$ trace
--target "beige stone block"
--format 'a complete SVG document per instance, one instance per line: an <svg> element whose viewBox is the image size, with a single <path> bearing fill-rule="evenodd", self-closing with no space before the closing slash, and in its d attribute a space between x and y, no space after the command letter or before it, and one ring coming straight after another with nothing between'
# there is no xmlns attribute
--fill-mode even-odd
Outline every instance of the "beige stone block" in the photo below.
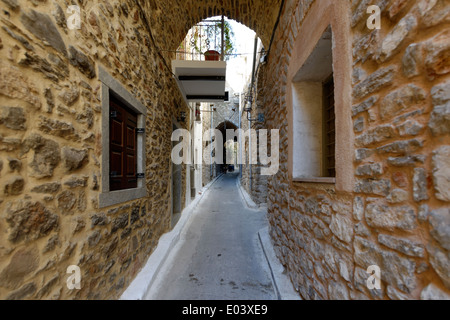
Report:
<svg viewBox="0 0 450 320"><path fill-rule="evenodd" d="M450 202L450 146L444 146L436 150L433 154L433 173L435 193L436 198L443 201Z"/></svg>

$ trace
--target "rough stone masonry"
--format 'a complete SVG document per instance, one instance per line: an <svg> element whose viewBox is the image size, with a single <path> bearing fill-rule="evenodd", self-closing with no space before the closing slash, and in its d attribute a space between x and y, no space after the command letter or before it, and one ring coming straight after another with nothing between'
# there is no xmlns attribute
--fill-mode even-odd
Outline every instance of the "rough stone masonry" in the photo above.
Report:
<svg viewBox="0 0 450 320"><path fill-rule="evenodd" d="M267 64L260 66L258 85L256 89L258 105L264 106L267 129L280 129L281 135L280 173L269 178L267 202L272 235L278 256L286 268L297 291L305 299L450 299L450 256L448 237L450 230L449 166L450 124L449 120L450 64L450 43L449 39L450 5L449 1L361 0L349 1L343 4L317 0L313 1L297 1L284 9ZM336 184L296 182L292 178L289 160L289 140L292 129L289 88L292 84L288 69L300 58L293 53L297 42L308 43L308 39L302 40L302 34L308 33L329 16L321 8L339 11L337 7L346 6L348 16L330 18L332 26L348 25L347 33L352 59L350 68L343 70L345 76L350 75L348 94L352 102L341 107L351 109L352 124L350 130L341 129L348 140L354 136L353 151L353 171L345 171L353 180L353 188L345 189L339 185L339 170ZM381 290L368 290L366 269L373 264L381 268ZM381 29L369 30L365 22L369 16L366 12L369 5L377 5L381 10ZM345 77L336 69L341 57L334 57L335 76L345 81ZM332 46L334 52L344 43ZM344 111L337 109L336 115Z"/></svg>
<svg viewBox="0 0 450 320"><path fill-rule="evenodd" d="M299 294L305 299L419 299L448 298L450 293L450 163L450 94L450 6L447 0L358 0L333 2L346 12L341 18L348 27L343 33L351 40L351 64L342 76L351 78L350 102L345 108L350 114L354 139L353 189L344 191L331 184L293 182L289 175L289 133L287 71L297 58L292 53L295 41L307 36L308 20L320 21L327 12L316 13L328 0L286 0L277 24L280 1L223 0L219 1L95 0L91 1L35 0L0 0L0 230L0 299L117 299L134 278L155 248L161 235L170 229L171 201L171 144L172 120L182 111L189 113L168 66L175 50L193 25L208 17L223 14L246 25L257 33L267 50L271 48L267 63L259 68L257 97L260 111L265 113L266 129L280 129L280 173L256 185L255 190L267 190L267 196L256 195L257 200L267 202L271 233L277 252ZM99 195L102 191L102 135L109 134L102 131L102 89L98 73L99 66L103 68L147 108L145 149L148 157L145 166L147 197L106 208L99 208ZM382 30L366 29L366 9L373 3L382 9ZM375 263L382 269L382 290L368 290L366 268ZM78 265L82 272L82 290L68 290L66 269L72 265ZM67 24L69 3L80 6L81 30L70 30ZM183 170L183 187L187 183Z"/></svg>
<svg viewBox="0 0 450 320"><path fill-rule="evenodd" d="M0 14L0 184L3 189L0 196L0 299L118 299L137 274L155 248L161 235L169 230L171 223L171 146L172 120L182 112L190 113L167 66L174 57L171 51L177 48L191 27L203 19L223 13L244 23L257 30L265 41L269 43L276 17L271 1L253 7L250 1L211 3L164 1L122 1L2 0ZM99 196L102 191L102 136L107 133L102 131L102 89L98 71L100 66L147 108L145 149L147 154L145 169L147 197L104 208L99 207ZM73 264L81 269L81 290L69 290L66 284L67 268ZM68 10L70 5L79 5L81 29L69 29L68 20L74 11ZM185 191L186 171L184 167L182 182ZM190 122L187 118L186 129Z"/></svg>

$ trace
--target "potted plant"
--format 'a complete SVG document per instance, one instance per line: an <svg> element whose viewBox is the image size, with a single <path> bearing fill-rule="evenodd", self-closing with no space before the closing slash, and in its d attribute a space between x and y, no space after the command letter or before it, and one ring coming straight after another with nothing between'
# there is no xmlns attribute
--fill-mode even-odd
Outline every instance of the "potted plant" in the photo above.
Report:
<svg viewBox="0 0 450 320"><path fill-rule="evenodd" d="M220 58L221 56L219 52L214 50L209 50L204 53L205 59L207 61L220 61Z"/></svg>
<svg viewBox="0 0 450 320"><path fill-rule="evenodd" d="M223 27L221 21L210 21L206 20L193 28L186 46L182 43L178 51L183 51L190 47L189 51L192 50L199 54L204 55L206 61L219 61L221 56L221 48L222 28L225 30L223 31L224 37L224 56L225 60L228 60L235 50L234 45L234 33L231 24L225 20Z"/></svg>

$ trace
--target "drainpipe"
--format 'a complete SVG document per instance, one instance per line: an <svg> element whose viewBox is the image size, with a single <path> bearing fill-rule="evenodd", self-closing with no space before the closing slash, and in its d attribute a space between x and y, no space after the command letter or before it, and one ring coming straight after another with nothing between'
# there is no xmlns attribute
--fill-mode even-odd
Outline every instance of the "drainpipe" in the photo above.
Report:
<svg viewBox="0 0 450 320"><path fill-rule="evenodd" d="M251 117L251 113L253 101L253 92L255 77L257 51L258 41L258 37L259 36L255 35L254 50L253 59L252 74L252 78L250 88L250 94L251 98L249 112L248 111L248 116L249 130L251 130L252 129L251 124L252 122ZM250 131L249 138L249 156L250 178L250 193L252 193L253 184L252 163L252 135Z"/></svg>
<svg viewBox="0 0 450 320"><path fill-rule="evenodd" d="M252 193L253 182L252 167L252 136L251 132L250 130L249 138L249 168L250 170L249 175L250 193ZM251 127L251 122L252 121L248 120L249 130L253 129Z"/></svg>
<svg viewBox="0 0 450 320"><path fill-rule="evenodd" d="M227 142L225 141L225 151L223 155L222 154L222 159L225 156L225 163L223 163L223 164L228 171L228 166L227 166L228 164L226 163L227 161L227 153L226 144ZM225 118L224 127L225 132L224 139L225 140L226 140L227 125L227 121ZM223 172L223 165L221 168ZM223 159L222 160L223 162ZM217 169L217 166L216 167Z"/></svg>
<svg viewBox="0 0 450 320"><path fill-rule="evenodd" d="M224 46L225 48L225 38L224 40L225 33L225 29L224 31L225 26L225 22L224 15L222 15L221 20L222 25L221 34L221 61L225 61L224 56L225 58Z"/></svg>
<svg viewBox="0 0 450 320"><path fill-rule="evenodd" d="M243 167L242 162L243 158L242 140L241 130L242 128L241 124L242 118L242 93L239 93L239 156L240 162L239 160L240 175L240 179L242 179L242 171Z"/></svg>
<svg viewBox="0 0 450 320"><path fill-rule="evenodd" d="M212 133L213 128L214 112L211 112L211 118L210 116L211 124L211 135L210 152L210 162L211 164L210 169L210 173L211 179L213 176L213 154L212 156L213 150L213 137ZM214 105L210 105L211 109L213 109Z"/></svg>

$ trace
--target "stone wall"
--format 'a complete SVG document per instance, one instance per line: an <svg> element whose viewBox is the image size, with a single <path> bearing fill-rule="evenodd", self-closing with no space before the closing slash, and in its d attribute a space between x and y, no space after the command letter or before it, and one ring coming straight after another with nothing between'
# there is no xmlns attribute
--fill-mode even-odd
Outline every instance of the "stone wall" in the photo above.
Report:
<svg viewBox="0 0 450 320"><path fill-rule="evenodd" d="M229 127L226 129L234 129L229 126L238 126L239 118L239 106L235 104L235 99L233 99L234 93L230 90L229 92L231 101L223 103L217 103L213 104L209 103L201 103L203 133L203 137L208 137L207 132L213 128L213 130L221 130L225 128L224 124L226 121ZM204 186L211 182L220 172L220 166L213 165L211 172L211 165L206 165L204 160L203 165L202 177ZM203 155L209 162L209 155L211 151L210 140L203 140ZM223 138L225 143L226 136L224 134ZM213 110L215 112L208 112Z"/></svg>
<svg viewBox="0 0 450 320"><path fill-rule="evenodd" d="M252 198L257 205L264 206L267 204L268 187L268 181L269 177L261 175L261 170L264 166L260 162L259 154L260 148L259 137L260 129L267 129L266 118L266 85L267 77L265 63L261 63L262 54L264 47L259 39L255 63L255 75L253 85L252 82L251 76L247 85L248 90L243 98L244 109L252 107L250 112L243 111L241 126L243 131L246 132L250 129L256 131L256 142L257 150L252 150L253 157L252 161L254 164L250 166L250 145L248 140L245 140L243 148L244 148L243 170L241 181L242 186ZM270 153L271 148L271 144L270 132L268 132L268 140L267 149ZM262 122L258 115L265 116ZM254 147L254 140L252 144Z"/></svg>
<svg viewBox="0 0 450 320"><path fill-rule="evenodd" d="M143 265L157 244L159 238L171 226L171 182L171 145L172 119L183 110L189 113L169 72L155 49L141 11L134 1L80 1L82 23L81 30L69 30L66 23L68 18L66 1L46 1L2 0L1 4L0 31L0 183L3 189L0 198L0 299L117 299ZM101 137L103 133L101 129L101 84L98 79L98 66L102 66L148 109L146 146L147 152L146 174L147 198L108 208L98 208L98 198L101 187ZM81 267L82 290L68 290L66 270L71 264Z"/></svg>
<svg viewBox="0 0 450 320"><path fill-rule="evenodd" d="M350 21L353 57L352 107L355 139L354 150L354 189L345 192L332 184L298 183L290 180L288 158L288 126L287 67L296 59L291 56L295 40L304 29L305 18L320 1L300 0L285 6L266 69L267 78L263 94L268 128L281 129L281 164L279 174L269 178L268 203L271 232L279 258L286 267L295 287L304 299L422 299L450 297L449 206L449 152L450 140L449 105L450 79L448 34L450 18L450 8L447 1L407 1L399 0L385 1L355 0L351 2L346 19ZM382 10L382 29L373 31L366 28L367 8L371 4L378 4ZM371 264L381 267L382 290L367 290L366 281L369 276L366 271Z"/></svg>
<svg viewBox="0 0 450 320"><path fill-rule="evenodd" d="M0 299L117 299L143 265L171 223L171 143L172 123L182 110L188 113L169 69L172 54L192 26L206 17L224 14L243 23L257 32L265 47L269 46L281 1L182 1L72 1L81 7L81 30L69 30L66 23L68 2L61 0L1 0L0 32L0 184L4 190L0 196ZM352 107L355 133L354 190L344 192L331 185L293 183L289 177L288 158L289 134L287 100L287 69L292 60L292 47L301 32L306 15L319 0L286 1L267 64L260 71L263 76L257 99L265 112L267 129L280 129L281 155L280 173L268 179L267 198L271 231L278 253L300 295L305 299L368 298L427 298L449 294L449 125L448 121L449 87L448 45L449 9L446 0L388 1L353 0L348 11L353 48L353 74ZM147 108L146 173L147 198L108 208L98 208L102 167L101 84L97 78L100 65ZM366 7L373 2L383 8L382 30L373 32L365 28ZM382 268L383 290L369 292L365 285L368 264L377 264ZM69 265L78 265L82 271L82 290L68 290L66 269Z"/></svg>
<svg viewBox="0 0 450 320"><path fill-rule="evenodd" d="M209 156L211 151L210 144L210 140L206 141L203 139L202 143L203 151L203 155L202 176L203 186L205 186L213 180L214 172L211 165L206 165L204 159ZM202 123L203 127L202 131L203 137L205 137L205 133L211 129L212 113L210 112L202 112L201 116L202 118ZM202 103L200 110L206 111L211 109L211 105L207 103Z"/></svg>
<svg viewBox="0 0 450 320"><path fill-rule="evenodd" d="M267 204L268 182L269 177L261 175L261 168L264 166L260 163L259 152L259 129L266 129L266 123L257 121L259 113L265 115L263 105L256 101L262 98L262 95L255 95L256 100L253 103L252 110L250 113L244 112L242 116L243 121L241 125L244 132L247 132L250 128L256 132L256 145L258 149L256 151L252 149L253 158L252 159L253 165L250 165L250 157L249 159L250 147L249 140L247 139L243 142L244 146L243 172L241 181L242 185L255 203L259 205L263 205ZM269 133L267 150L271 150L270 143L270 135ZM258 80L264 79L263 78L262 74L259 74ZM257 87L261 89L260 82ZM248 118L253 120L249 123ZM252 141L252 146L254 146L254 141Z"/></svg>
<svg viewBox="0 0 450 320"><path fill-rule="evenodd" d="M249 152L250 152L248 139L244 140L246 141L242 140L243 159L241 179L241 184L248 194L251 196L253 200L254 196L251 191L251 187L250 180L251 177L250 170L255 170L253 166L249 165ZM241 129L245 132L249 130L250 126L247 117L247 112L242 112L241 123ZM245 100L244 96L241 100Z"/></svg>

